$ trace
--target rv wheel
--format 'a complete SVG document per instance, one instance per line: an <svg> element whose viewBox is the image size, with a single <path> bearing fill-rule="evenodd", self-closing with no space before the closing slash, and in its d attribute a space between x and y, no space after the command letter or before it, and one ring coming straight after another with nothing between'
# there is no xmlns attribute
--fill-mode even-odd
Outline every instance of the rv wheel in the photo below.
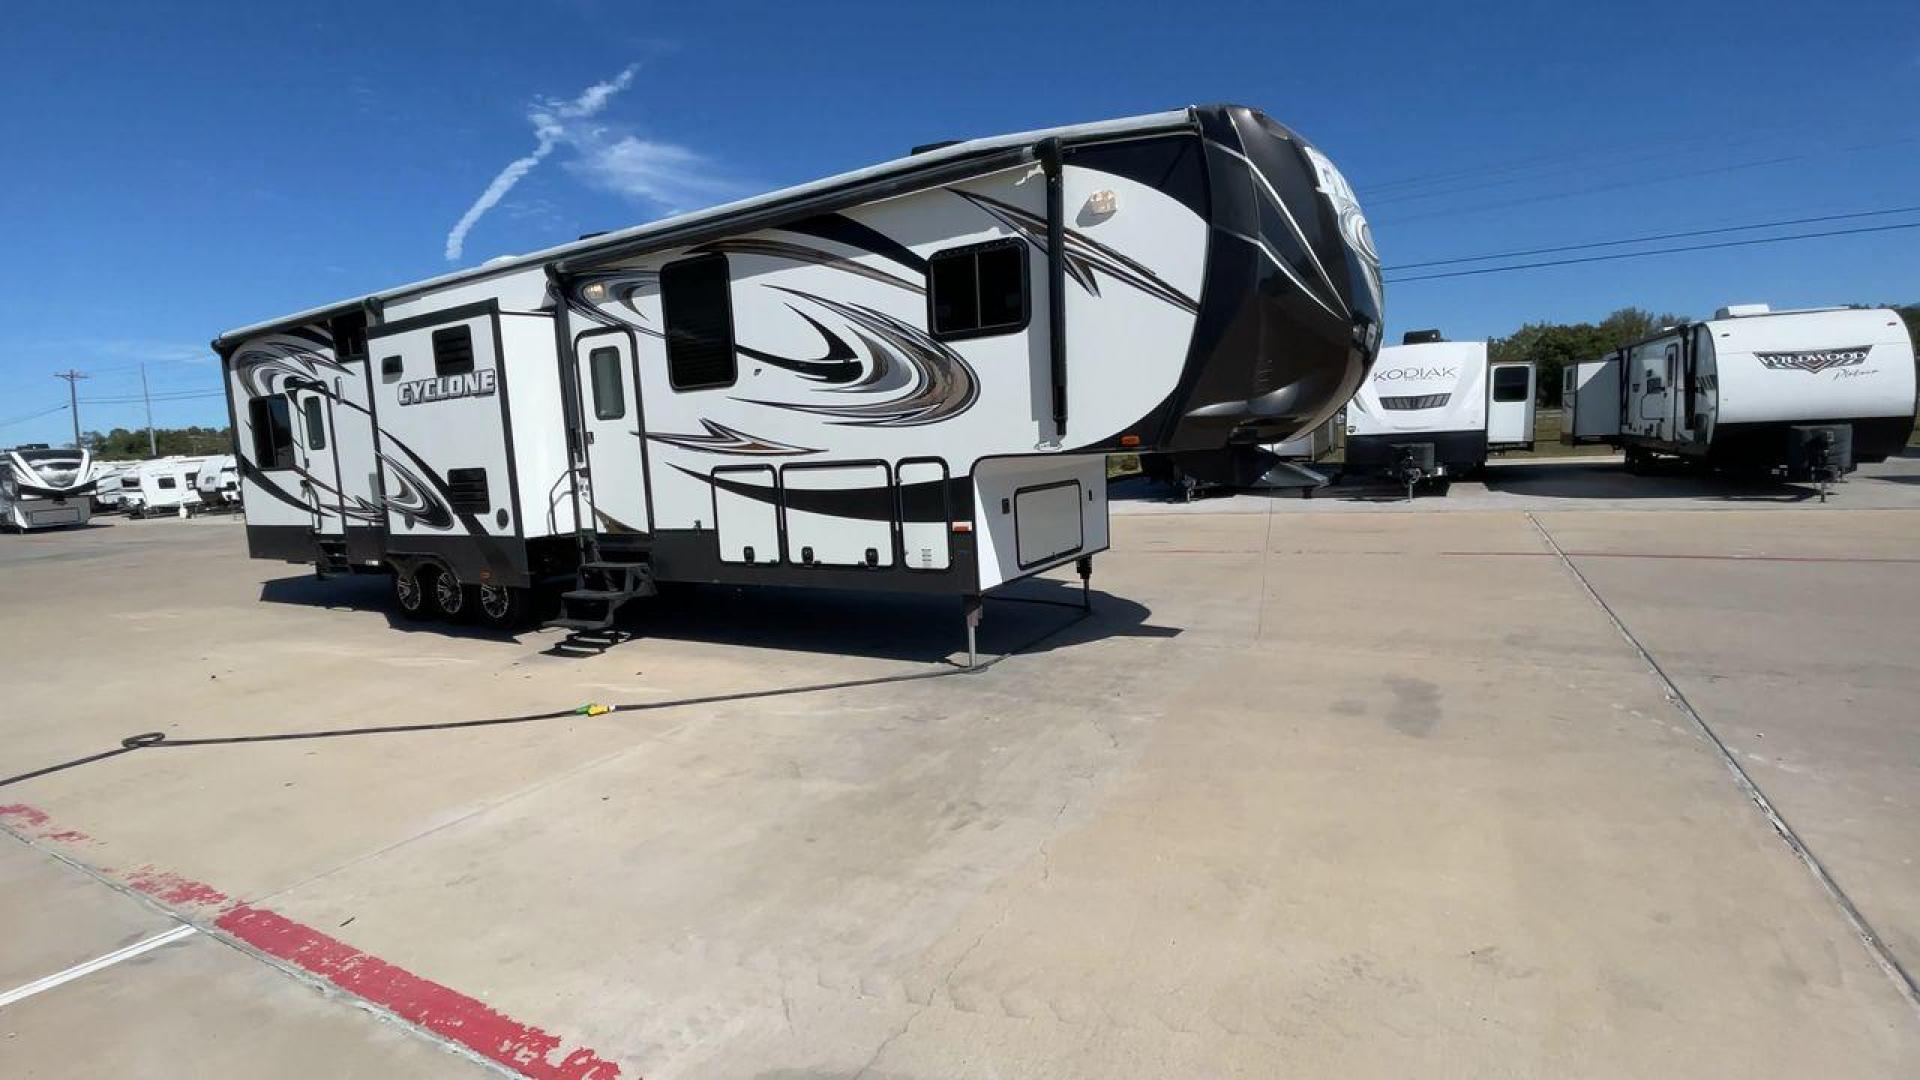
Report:
<svg viewBox="0 0 1920 1080"><path fill-rule="evenodd" d="M432 596L432 606L441 617L449 621L461 621L469 613L468 590L448 571L436 568L432 571L429 588Z"/></svg>
<svg viewBox="0 0 1920 1080"><path fill-rule="evenodd" d="M530 590L509 586L482 585L475 588L472 602L476 613L482 623L490 628L506 630L516 628L525 621L531 608Z"/></svg>
<svg viewBox="0 0 1920 1080"><path fill-rule="evenodd" d="M393 573L393 585L395 604L404 617L410 619L421 619L431 614L426 597L426 591L419 576L412 568L396 567Z"/></svg>

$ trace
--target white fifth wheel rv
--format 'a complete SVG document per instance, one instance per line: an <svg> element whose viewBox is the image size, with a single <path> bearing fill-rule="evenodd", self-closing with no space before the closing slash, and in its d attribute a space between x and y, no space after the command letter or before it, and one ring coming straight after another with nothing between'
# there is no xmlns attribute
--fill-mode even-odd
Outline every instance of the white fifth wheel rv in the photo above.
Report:
<svg viewBox="0 0 1920 1080"><path fill-rule="evenodd" d="M1835 479L1859 462L1878 462L1904 448L1915 426L1916 382L1914 346L1899 315L1888 309L1842 308L1772 311L1765 304L1723 307L1709 320L1676 326L1599 359L1568 366L1563 375L1564 443L1611 443L1625 449L1629 469L1637 469L1656 456L1670 456L1729 471L1775 474L1798 481Z"/></svg>
<svg viewBox="0 0 1920 1080"><path fill-rule="evenodd" d="M18 531L59 526L85 524L90 516L90 496L94 485L89 452L83 449L53 448L41 443L0 451L0 526Z"/></svg>
<svg viewBox="0 0 1920 1080"><path fill-rule="evenodd" d="M1486 341L1449 342L1434 329L1405 333L1402 345L1383 348L1369 377L1346 407L1345 474L1387 475L1410 486L1426 481L1443 491L1451 479L1483 469L1490 451L1532 448L1535 411L1535 366L1530 362L1489 363Z"/></svg>
<svg viewBox="0 0 1920 1080"><path fill-rule="evenodd" d="M1323 153L1255 110L1215 106L940 146L887 164L234 330L216 339L228 387L251 554L343 571L389 572L403 613L517 622L533 587L570 580L559 625L580 633L608 627L619 605L665 581L829 586L958 595L974 624L983 592L1066 563L1083 573L1108 542L1104 454L1131 450L1197 449L1286 439L1325 420L1362 379L1378 346L1381 284L1370 236L1351 189Z"/></svg>
<svg viewBox="0 0 1920 1080"><path fill-rule="evenodd" d="M91 497L91 508L95 513L115 511L122 509L123 490L122 481L126 475L137 469L139 462L122 461L118 462L95 462L93 476L95 484Z"/></svg>

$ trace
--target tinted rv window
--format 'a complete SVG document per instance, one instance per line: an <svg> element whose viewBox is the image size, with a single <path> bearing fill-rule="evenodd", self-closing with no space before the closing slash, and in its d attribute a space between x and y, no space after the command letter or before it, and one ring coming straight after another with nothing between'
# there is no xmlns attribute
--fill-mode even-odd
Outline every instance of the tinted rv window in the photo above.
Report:
<svg viewBox="0 0 1920 1080"><path fill-rule="evenodd" d="M381 362L382 382L389 383L399 381L403 374L403 361L401 356L396 355L383 358Z"/></svg>
<svg viewBox="0 0 1920 1080"><path fill-rule="evenodd" d="M1007 239L939 252L930 257L928 266L929 326L936 338L952 339L1015 332L1026 327L1029 317L1026 243L1020 239Z"/></svg>
<svg viewBox="0 0 1920 1080"><path fill-rule="evenodd" d="M1493 374L1493 401L1498 402L1516 402L1525 400L1528 393L1529 376L1527 368L1518 366L1497 367Z"/></svg>
<svg viewBox="0 0 1920 1080"><path fill-rule="evenodd" d="M294 467L294 446L289 403L283 396L253 398L249 402L249 425L251 430L255 462L263 469L281 469Z"/></svg>
<svg viewBox="0 0 1920 1080"><path fill-rule="evenodd" d="M460 325L435 331L431 337L435 366L435 375L441 377L471 372L474 368L474 354L470 326Z"/></svg>
<svg viewBox="0 0 1920 1080"><path fill-rule="evenodd" d="M661 301L666 334L669 380L675 391L731 386L737 377L731 311L728 262L724 255L712 254L666 264L661 270Z"/></svg>
<svg viewBox="0 0 1920 1080"><path fill-rule="evenodd" d="M615 347L595 348L589 355L590 374L595 415L597 419L606 420L619 419L625 415L624 391L619 352Z"/></svg>
<svg viewBox="0 0 1920 1080"><path fill-rule="evenodd" d="M323 450L326 446L325 423L323 404L319 397L311 397L304 400L303 409L307 438L307 449L312 450Z"/></svg>

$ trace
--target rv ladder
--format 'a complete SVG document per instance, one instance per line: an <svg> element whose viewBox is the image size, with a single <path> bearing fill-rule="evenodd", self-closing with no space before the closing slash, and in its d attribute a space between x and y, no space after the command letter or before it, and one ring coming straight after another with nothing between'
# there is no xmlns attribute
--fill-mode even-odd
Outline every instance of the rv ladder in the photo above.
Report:
<svg viewBox="0 0 1920 1080"><path fill-rule="evenodd" d="M655 595L657 591L649 564L632 562L588 561L579 565L575 588L561 594L562 606L559 616L546 622L544 626L566 629L574 632L604 630L612 626L619 608L630 599Z"/></svg>

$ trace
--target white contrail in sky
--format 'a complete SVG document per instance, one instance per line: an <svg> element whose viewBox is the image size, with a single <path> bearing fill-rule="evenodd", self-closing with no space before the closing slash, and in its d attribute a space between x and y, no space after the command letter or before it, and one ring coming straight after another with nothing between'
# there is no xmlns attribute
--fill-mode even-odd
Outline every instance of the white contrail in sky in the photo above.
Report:
<svg viewBox="0 0 1920 1080"><path fill-rule="evenodd" d="M537 142L532 152L511 162L503 168L462 216L446 237L445 256L450 262L462 258L466 237L481 218L504 198L515 185L537 166L567 137L572 122L588 119L602 110L613 96L632 84L638 64L628 66L612 79L590 86L571 102L540 101L530 110L529 116L534 126Z"/></svg>

